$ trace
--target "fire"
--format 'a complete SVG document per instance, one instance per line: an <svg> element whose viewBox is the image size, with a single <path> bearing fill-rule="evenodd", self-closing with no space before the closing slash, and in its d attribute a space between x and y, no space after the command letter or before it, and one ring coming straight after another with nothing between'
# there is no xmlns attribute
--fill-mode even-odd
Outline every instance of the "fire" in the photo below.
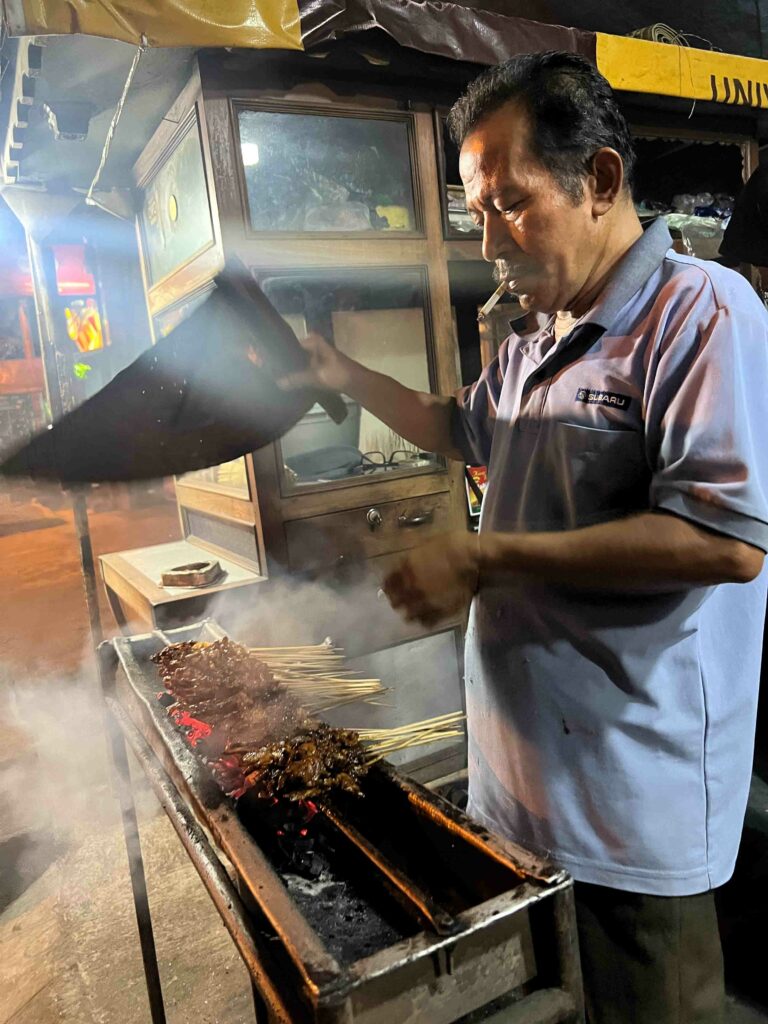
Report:
<svg viewBox="0 0 768 1024"><path fill-rule="evenodd" d="M170 716L176 725L185 730L187 740L192 747L195 747L201 739L204 739L211 735L212 730L211 726L204 722L194 718L186 711L179 709L171 709Z"/></svg>

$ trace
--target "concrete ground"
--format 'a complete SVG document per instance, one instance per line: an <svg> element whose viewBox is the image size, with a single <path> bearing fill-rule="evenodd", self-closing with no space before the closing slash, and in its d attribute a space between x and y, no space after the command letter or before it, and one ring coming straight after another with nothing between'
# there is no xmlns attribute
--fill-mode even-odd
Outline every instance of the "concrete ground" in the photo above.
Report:
<svg viewBox="0 0 768 1024"><path fill-rule="evenodd" d="M148 1024L149 1013L118 808L112 792L72 516L53 498L49 505L39 502L0 503L0 559L5 579L0 595L0 834L0 1020L4 1024ZM140 777L136 781L142 841L169 1024L239 1024L253 1018L249 980L230 939L167 819ZM96 554L175 539L179 529L174 500L142 506L94 512L90 518ZM108 631L115 630L102 594L102 616Z"/></svg>
<svg viewBox="0 0 768 1024"><path fill-rule="evenodd" d="M0 595L0 1024L149 1024L149 1015L123 841L110 779L71 514L59 500L11 501L0 496L0 559L5 582ZM201 883L154 798L139 776L136 782L141 833L169 1024L243 1024L254 1019L247 974ZM763 934L768 910L768 784L755 778L741 861L734 881L723 893L724 936L730 986L728 1024L759 1024L768 1020ZM96 553L165 542L179 536L175 502L156 493L150 502L114 510L106 502L90 516ZM102 596L104 625L115 630Z"/></svg>

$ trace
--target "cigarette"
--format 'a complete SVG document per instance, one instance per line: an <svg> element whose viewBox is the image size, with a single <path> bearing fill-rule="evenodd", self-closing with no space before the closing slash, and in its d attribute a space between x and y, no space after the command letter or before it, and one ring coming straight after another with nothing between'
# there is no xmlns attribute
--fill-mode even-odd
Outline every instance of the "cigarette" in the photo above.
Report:
<svg viewBox="0 0 768 1024"><path fill-rule="evenodd" d="M501 298L508 286L507 282L503 281L497 288L478 312L477 318L478 322L483 321Z"/></svg>

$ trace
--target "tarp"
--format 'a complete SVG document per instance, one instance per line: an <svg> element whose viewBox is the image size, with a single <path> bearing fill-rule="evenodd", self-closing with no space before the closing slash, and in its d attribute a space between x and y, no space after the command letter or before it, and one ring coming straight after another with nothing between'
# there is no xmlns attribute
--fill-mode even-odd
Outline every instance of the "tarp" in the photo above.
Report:
<svg viewBox="0 0 768 1024"><path fill-rule="evenodd" d="M572 0L453 0L462 6L526 18L550 24L567 24L581 29L622 36L658 23L665 23L684 36L691 46L706 49L712 48L731 54L761 58L768 58L768 0L644 0L581 0L577 3Z"/></svg>
<svg viewBox="0 0 768 1024"><path fill-rule="evenodd" d="M110 38L139 45L144 37L150 46L174 47L232 47L302 49L300 17L296 0L3 0L7 26L11 35L62 35L79 33Z"/></svg>
<svg viewBox="0 0 768 1024"><path fill-rule="evenodd" d="M400 45L443 57L489 66L517 53L555 49L577 52L592 59L614 87L624 91L655 94L757 108L768 107L768 61L693 47L683 47L538 22L463 2L453 3L440 0L138 0L4 0L8 25L12 34L33 35L80 33L105 36L137 44L144 40L151 46L231 47L302 50L374 28L384 32Z"/></svg>

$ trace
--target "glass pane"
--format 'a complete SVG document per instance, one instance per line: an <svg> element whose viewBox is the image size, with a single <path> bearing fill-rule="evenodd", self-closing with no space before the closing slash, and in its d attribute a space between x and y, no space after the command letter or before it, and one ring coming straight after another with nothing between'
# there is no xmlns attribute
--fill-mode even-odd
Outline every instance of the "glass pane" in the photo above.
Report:
<svg viewBox="0 0 768 1024"><path fill-rule="evenodd" d="M422 277L418 271L338 270L268 278L261 281L263 290L301 339L309 330L316 331L348 355L372 369L393 376L407 386L422 391L430 391L428 344ZM293 487L386 473L434 470L439 462L433 454L421 452L357 403L345 397L348 415L344 423L336 425L318 404L282 439L281 448L286 483Z"/></svg>
<svg viewBox="0 0 768 1024"><path fill-rule="evenodd" d="M192 484L202 484L233 492L244 497L249 497L249 488L245 458L241 457L232 461L186 474L179 478L184 482Z"/></svg>
<svg viewBox="0 0 768 1024"><path fill-rule="evenodd" d="M252 228L256 231L322 232L411 231L416 229L407 122L323 115L241 110L239 116L241 150Z"/></svg>
<svg viewBox="0 0 768 1024"><path fill-rule="evenodd" d="M462 186L454 186L448 185L446 189L446 202L449 230L453 233L482 237L483 231L481 226L474 223L467 210L465 191Z"/></svg>

